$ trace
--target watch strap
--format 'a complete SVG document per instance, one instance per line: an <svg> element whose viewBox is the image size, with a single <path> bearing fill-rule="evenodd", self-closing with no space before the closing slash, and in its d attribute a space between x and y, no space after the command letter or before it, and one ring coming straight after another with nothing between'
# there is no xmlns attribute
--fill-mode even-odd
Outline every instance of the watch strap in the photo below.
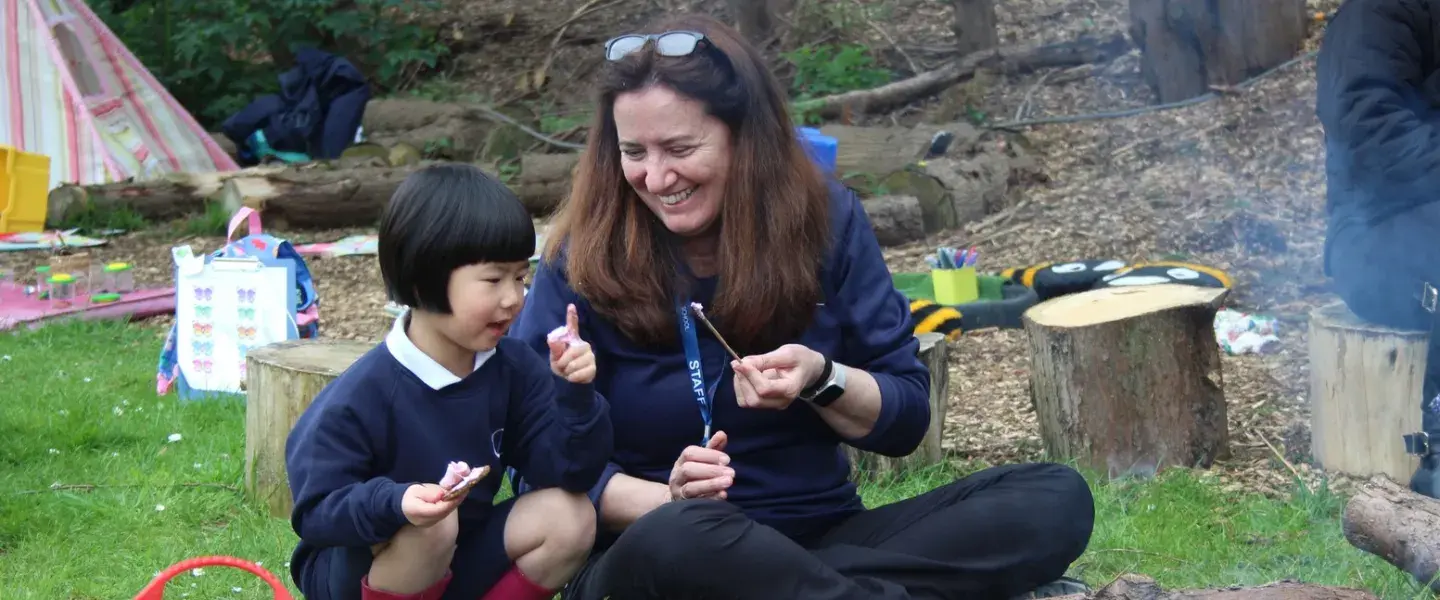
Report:
<svg viewBox="0 0 1440 600"><path fill-rule="evenodd" d="M815 381L801 391L799 396L803 399L809 400L819 393L830 380L833 372L834 362L826 356L821 374Z"/></svg>

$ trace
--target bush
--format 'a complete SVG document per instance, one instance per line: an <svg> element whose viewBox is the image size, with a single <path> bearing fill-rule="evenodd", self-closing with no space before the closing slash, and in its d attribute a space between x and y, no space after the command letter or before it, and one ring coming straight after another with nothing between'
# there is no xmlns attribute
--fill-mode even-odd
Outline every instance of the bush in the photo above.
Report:
<svg viewBox="0 0 1440 600"><path fill-rule="evenodd" d="M351 60L380 92L394 90L413 78L421 69L434 68L447 51L433 31L417 22L438 8L438 0L89 0L91 7L170 92L207 127L212 128L258 96L278 90L277 76L292 67L295 51L308 47L323 49Z"/></svg>

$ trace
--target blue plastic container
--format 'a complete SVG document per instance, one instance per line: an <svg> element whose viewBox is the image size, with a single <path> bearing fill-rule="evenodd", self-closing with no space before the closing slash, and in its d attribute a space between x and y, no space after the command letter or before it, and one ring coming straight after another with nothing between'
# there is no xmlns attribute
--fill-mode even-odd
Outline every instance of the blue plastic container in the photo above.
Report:
<svg viewBox="0 0 1440 600"><path fill-rule="evenodd" d="M820 165L823 171L828 174L833 174L836 168L838 145L837 139L825 135L815 128L807 127L798 127L797 131L802 144L815 162Z"/></svg>

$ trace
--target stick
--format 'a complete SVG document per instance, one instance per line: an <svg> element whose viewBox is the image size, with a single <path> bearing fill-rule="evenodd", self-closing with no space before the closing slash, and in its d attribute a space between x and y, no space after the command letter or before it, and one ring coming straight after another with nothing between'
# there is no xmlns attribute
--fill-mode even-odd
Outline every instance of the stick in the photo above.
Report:
<svg viewBox="0 0 1440 600"><path fill-rule="evenodd" d="M718 331L711 323L701 310L692 306L692 310L698 317L701 322L706 326L725 348L736 361L741 361L741 357L732 349Z"/></svg>

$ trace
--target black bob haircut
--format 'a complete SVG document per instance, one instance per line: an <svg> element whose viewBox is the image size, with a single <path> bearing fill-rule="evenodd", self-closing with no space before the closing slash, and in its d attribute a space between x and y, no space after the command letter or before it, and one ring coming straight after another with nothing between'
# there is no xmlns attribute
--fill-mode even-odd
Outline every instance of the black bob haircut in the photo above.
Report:
<svg viewBox="0 0 1440 600"><path fill-rule="evenodd" d="M378 260L389 299L404 305L429 312L449 314L448 285L451 273L458 268L482 262L501 263L527 262L535 250L535 229L531 216L516 195L502 183L471 164L440 164L421 168L406 178L389 201L381 218L378 235Z"/></svg>

